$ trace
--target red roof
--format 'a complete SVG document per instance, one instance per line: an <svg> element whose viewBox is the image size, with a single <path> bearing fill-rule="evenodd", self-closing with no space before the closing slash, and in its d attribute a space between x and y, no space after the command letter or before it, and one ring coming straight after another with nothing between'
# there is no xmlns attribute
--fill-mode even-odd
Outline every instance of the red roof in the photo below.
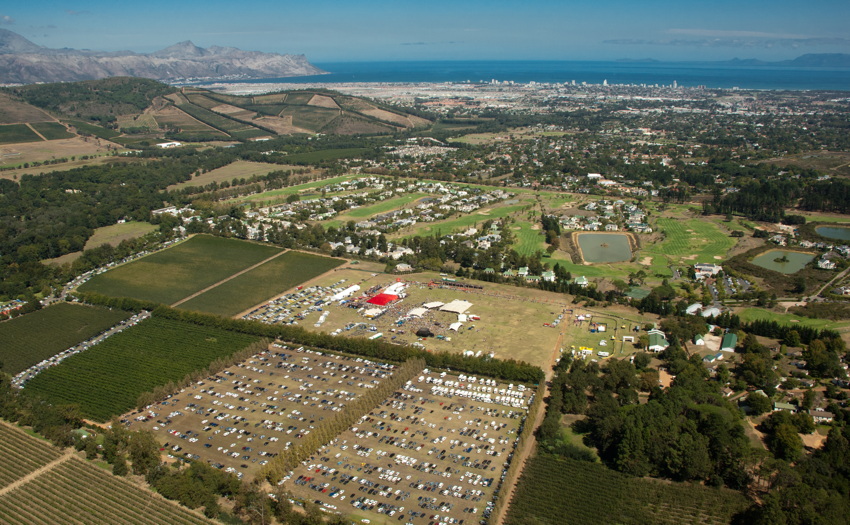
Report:
<svg viewBox="0 0 850 525"><path fill-rule="evenodd" d="M383 306L398 299L398 295L388 294L382 293L373 297L366 302L374 305Z"/></svg>

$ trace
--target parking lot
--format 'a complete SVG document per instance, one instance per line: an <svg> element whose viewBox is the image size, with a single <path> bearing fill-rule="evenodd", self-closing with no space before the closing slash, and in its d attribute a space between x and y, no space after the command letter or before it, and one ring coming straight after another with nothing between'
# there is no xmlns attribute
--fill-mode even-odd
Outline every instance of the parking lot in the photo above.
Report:
<svg viewBox="0 0 850 525"><path fill-rule="evenodd" d="M241 477L254 475L272 458L312 430L318 422L340 410L363 392L374 387L394 369L393 365L378 363L360 358L350 358L316 352L301 348L292 348L276 343L263 352L240 364L226 369L214 377L203 380L157 404L124 417L131 430L151 430L164 445L163 450L173 456L204 461Z"/></svg>
<svg viewBox="0 0 850 525"><path fill-rule="evenodd" d="M336 512L373 523L454 524L477 523L488 513L500 481L513 452L518 433L532 398L532 390L522 385L506 384L489 379L425 370L364 417L301 465L283 484L298 498L315 502L330 512Z"/></svg>

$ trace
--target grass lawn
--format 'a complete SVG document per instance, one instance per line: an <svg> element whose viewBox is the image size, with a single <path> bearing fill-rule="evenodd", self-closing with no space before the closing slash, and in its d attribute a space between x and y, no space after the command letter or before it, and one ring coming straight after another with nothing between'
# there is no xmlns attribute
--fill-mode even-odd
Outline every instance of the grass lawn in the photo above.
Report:
<svg viewBox="0 0 850 525"><path fill-rule="evenodd" d="M516 238L514 249L521 255L531 256L538 251L545 251L546 247L545 238L538 224L533 224L526 221L519 221L511 225L512 231ZM538 226L534 230L532 226Z"/></svg>
<svg viewBox="0 0 850 525"><path fill-rule="evenodd" d="M690 264L701 262L714 262L724 259L729 251L734 247L736 240L720 230L718 226L712 222L699 219L690 219L684 220L672 218L659 218L657 222L657 229L663 232L666 236L663 242L645 247L642 251L649 255L667 257L671 263L680 264L685 260Z"/></svg>
<svg viewBox="0 0 850 525"><path fill-rule="evenodd" d="M224 202L238 204L256 202L263 205L268 203L283 202L287 196L309 190L337 183L359 177L356 175L344 175L342 176L305 183L238 198L229 200Z"/></svg>
<svg viewBox="0 0 850 525"><path fill-rule="evenodd" d="M6 372L14 375L38 363L96 335L106 329L129 317L128 313L121 311L69 303L59 303L47 308L0 323L0 359Z"/></svg>
<svg viewBox="0 0 850 525"><path fill-rule="evenodd" d="M797 315L780 313L758 308L744 308L736 311L742 321L749 322L756 320L771 320L784 325L793 325L797 324L819 329L827 329L838 330L850 328L850 321L840 321L840 322L823 319L816 319Z"/></svg>
<svg viewBox="0 0 850 525"><path fill-rule="evenodd" d="M116 246L122 241L137 238L156 230L158 227L147 222L131 221L125 223L102 227L95 230L93 235L87 241L84 249L86 250L95 248L105 244Z"/></svg>
<svg viewBox="0 0 850 525"><path fill-rule="evenodd" d="M180 244L113 269L92 279L80 287L80 291L100 293L108 296L126 297L172 304L228 277L281 251L277 248L239 240L199 235Z"/></svg>
<svg viewBox="0 0 850 525"><path fill-rule="evenodd" d="M414 193L398 197L394 197L377 203L348 210L336 218L344 222L350 219L362 219L402 208L408 204L429 195L422 193Z"/></svg>
<svg viewBox="0 0 850 525"><path fill-rule="evenodd" d="M228 316L233 316L291 288L315 277L344 263L346 261L294 251L290 251L250 271L220 285L180 305L182 309L194 310Z"/></svg>

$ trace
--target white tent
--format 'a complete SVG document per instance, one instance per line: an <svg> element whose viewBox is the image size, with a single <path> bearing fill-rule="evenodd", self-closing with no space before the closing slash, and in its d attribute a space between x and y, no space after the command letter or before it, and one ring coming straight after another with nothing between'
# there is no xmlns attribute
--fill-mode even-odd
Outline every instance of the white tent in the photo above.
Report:
<svg viewBox="0 0 850 525"><path fill-rule="evenodd" d="M426 308L431 309L438 308L442 307L445 303L436 301L435 302L431 302L423 304L423 307Z"/></svg>
<svg viewBox="0 0 850 525"><path fill-rule="evenodd" d="M408 315L412 317L422 317L428 311L426 308L422 307L417 307L408 312Z"/></svg>
<svg viewBox="0 0 850 525"><path fill-rule="evenodd" d="M473 306L470 302L462 300L454 300L440 308L440 312L441 311L449 312L457 314L461 314Z"/></svg>
<svg viewBox="0 0 850 525"><path fill-rule="evenodd" d="M453 323L449 326L450 331L451 330L457 331L461 328L462 324L463 323L457 322Z"/></svg>

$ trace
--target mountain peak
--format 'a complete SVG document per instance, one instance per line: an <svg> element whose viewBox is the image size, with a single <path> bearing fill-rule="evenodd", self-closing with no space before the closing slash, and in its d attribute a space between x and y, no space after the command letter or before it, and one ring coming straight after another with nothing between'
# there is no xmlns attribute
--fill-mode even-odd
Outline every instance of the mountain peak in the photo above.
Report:
<svg viewBox="0 0 850 525"><path fill-rule="evenodd" d="M162 58L193 58L205 56L207 55L206 50L195 45L192 41L187 40L175 44L158 51L151 54L151 56Z"/></svg>
<svg viewBox="0 0 850 525"><path fill-rule="evenodd" d="M40 51L44 50L44 48L33 43L22 36L10 30L0 28L0 53L24 53Z"/></svg>

